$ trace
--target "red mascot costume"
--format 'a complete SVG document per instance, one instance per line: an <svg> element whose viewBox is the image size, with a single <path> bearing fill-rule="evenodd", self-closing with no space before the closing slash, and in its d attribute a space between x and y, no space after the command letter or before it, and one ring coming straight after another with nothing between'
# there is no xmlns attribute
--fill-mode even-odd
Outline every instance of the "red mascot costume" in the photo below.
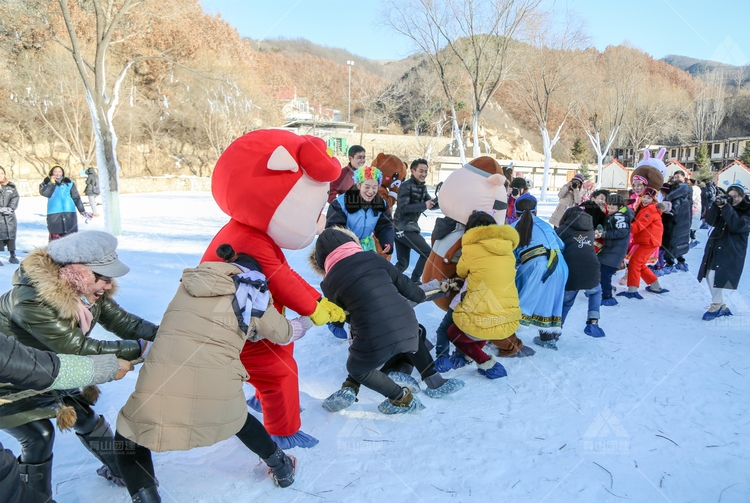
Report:
<svg viewBox="0 0 750 503"><path fill-rule="evenodd" d="M247 134L234 141L219 158L212 179L212 194L221 209L231 217L230 222L221 229L209 246L201 261L221 261L214 252L220 244L228 243L236 250L253 256L260 264L269 282L269 289L280 312L287 307L304 316L309 316L317 326L332 321L344 321L344 312L326 299L291 269L281 249L303 249L312 242L316 234L316 222L326 202L330 184L341 172L340 162L328 155L325 142L317 137L303 136L280 130L259 130ZM241 359L247 370L263 410L265 427L282 448L311 447L319 441L299 430L301 425L297 368L293 355L293 343L283 347L264 340L257 342L247 342L241 354Z"/></svg>

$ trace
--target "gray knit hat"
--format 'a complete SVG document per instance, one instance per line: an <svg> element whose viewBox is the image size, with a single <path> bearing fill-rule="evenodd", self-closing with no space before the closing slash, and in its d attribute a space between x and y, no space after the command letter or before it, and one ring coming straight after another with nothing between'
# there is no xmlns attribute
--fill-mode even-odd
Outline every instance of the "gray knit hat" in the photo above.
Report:
<svg viewBox="0 0 750 503"><path fill-rule="evenodd" d="M47 245L47 251L54 261L64 265L76 263L85 265L97 274L109 277L121 277L128 273L130 269L118 259L116 251L117 239L113 236L105 232L92 230L72 234L51 242Z"/></svg>

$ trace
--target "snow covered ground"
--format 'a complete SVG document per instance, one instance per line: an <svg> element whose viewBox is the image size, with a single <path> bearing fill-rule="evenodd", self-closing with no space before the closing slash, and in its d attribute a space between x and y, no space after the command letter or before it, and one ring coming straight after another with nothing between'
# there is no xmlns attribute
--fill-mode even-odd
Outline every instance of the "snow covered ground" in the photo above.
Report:
<svg viewBox="0 0 750 503"><path fill-rule="evenodd" d="M622 299L617 307L602 307L601 325L607 338L594 339L583 334L586 306L582 294L570 314L557 352L539 348L532 358L503 360L509 377L490 382L470 366L447 374L468 384L460 393L437 401L419 394L427 409L417 414L391 417L376 412L382 397L363 388L358 404L335 415L322 409L320 401L339 387L345 376L346 342L333 338L325 327L312 329L295 349L299 366L303 430L321 440L316 448L291 450L298 460L297 480L288 490L274 487L263 464L235 438L209 448L153 455L164 502L415 502L511 501L516 502L622 502L750 502L750 385L750 276L727 301L735 316L708 323L700 319L710 301L707 289L695 279L707 233L699 230L700 245L687 255L691 272L668 275L661 283L672 292L661 297L642 291L645 301ZM157 322L175 292L182 269L196 264L211 238L227 220L207 193L164 193L122 196L124 234L120 240L120 256L133 270L120 281L119 301L126 309ZM94 473L99 464L70 432L56 435L53 487L57 502L103 501L129 503L127 492L106 482ZM20 251L46 244L45 200L24 197L18 210ZM113 422L135 384L135 372L121 381L105 385L96 410ZM314 286L320 281L306 265L307 250L286 253L292 266ZM418 317L432 335L444 313L429 303L417 308ZM0 280L7 290L15 266L7 264L7 254L1 254ZM18 454L18 443L0 431L0 441ZM521 329L518 335L529 344L536 330ZM423 230L429 231L439 213L430 211ZM555 203L541 204L540 215L550 215ZM108 339L108 334L97 326L93 336ZM98 219L80 229L104 227Z"/></svg>

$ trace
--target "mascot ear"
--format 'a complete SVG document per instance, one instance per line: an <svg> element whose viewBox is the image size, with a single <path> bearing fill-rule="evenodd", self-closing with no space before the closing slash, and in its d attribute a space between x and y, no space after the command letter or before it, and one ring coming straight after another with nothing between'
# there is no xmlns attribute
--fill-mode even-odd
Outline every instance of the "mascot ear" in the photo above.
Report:
<svg viewBox="0 0 750 503"><path fill-rule="evenodd" d="M663 160L664 156L666 153L666 148L662 147L659 151L656 157L657 159L662 160Z"/></svg>
<svg viewBox="0 0 750 503"><path fill-rule="evenodd" d="M499 186L503 186L505 182L506 178L503 175L496 173L488 177L487 181L491 184Z"/></svg>
<svg viewBox="0 0 750 503"><path fill-rule="evenodd" d="M643 160L649 160L651 156L650 150L646 149L645 149L643 153Z"/></svg>
<svg viewBox="0 0 750 503"><path fill-rule="evenodd" d="M289 171L296 172L300 168L295 160L285 147L279 145L274 151L268 160L267 167L269 170L280 171Z"/></svg>

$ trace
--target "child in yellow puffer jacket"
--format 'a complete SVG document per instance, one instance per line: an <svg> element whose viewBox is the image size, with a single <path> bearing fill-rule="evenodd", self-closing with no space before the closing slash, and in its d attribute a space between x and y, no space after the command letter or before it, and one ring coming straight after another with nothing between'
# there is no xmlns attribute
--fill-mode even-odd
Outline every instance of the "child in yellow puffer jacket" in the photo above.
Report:
<svg viewBox="0 0 750 503"><path fill-rule="evenodd" d="M465 292L456 296L453 317L454 324L448 329L448 337L459 350L477 363L480 374L492 379L507 375L502 365L482 350L488 341L499 341L511 337L519 327L521 316L518 294L515 284L515 258L513 251L519 243L519 235L513 227L506 225L499 225L489 213L474 211L468 220L462 240L462 255L457 265L457 275L467 279Z"/></svg>

